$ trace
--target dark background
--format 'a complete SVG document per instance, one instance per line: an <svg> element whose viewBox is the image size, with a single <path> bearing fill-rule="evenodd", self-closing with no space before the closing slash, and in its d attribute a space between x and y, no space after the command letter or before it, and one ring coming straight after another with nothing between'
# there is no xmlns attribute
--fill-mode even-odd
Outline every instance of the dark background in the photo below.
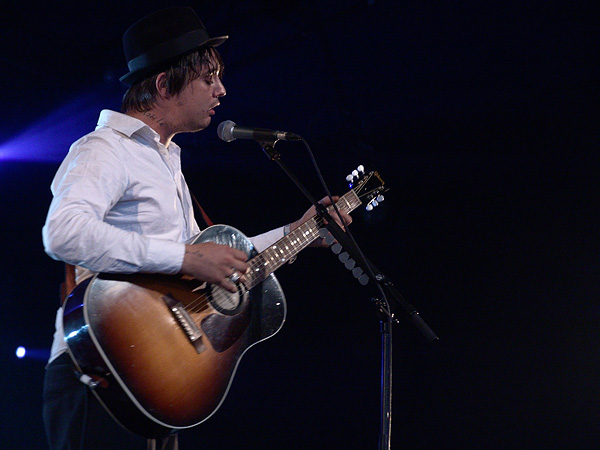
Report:
<svg viewBox="0 0 600 450"><path fill-rule="evenodd" d="M308 139L332 191L345 193L344 176L359 164L379 170L390 190L382 206L370 214L357 210L352 231L365 252L392 280L441 338L430 345L399 312L400 323L394 326L394 370L393 449L510 448L597 448L600 441L600 333L598 215L598 63L597 16L580 4L565 2L437 2L224 0L188 3L196 8L212 35L229 34L232 38L220 48L226 64L224 81L228 91L209 130L175 139L184 147L184 173L214 221L231 224L252 235L296 219L308 205L303 197L253 141L225 143L216 138L216 125L227 118L241 124L296 132ZM45 354L50 346L63 266L44 255L40 233L51 196L48 186L70 143L93 128L101 108L118 109L123 89L118 79L126 70L121 44L122 31L147 12L180 2L3 2L0 27L2 78L2 122L0 126L0 181L2 213L2 307L0 447L10 449L45 449L41 416L41 391ZM250 350L242 361L227 400L212 419L180 436L183 449L289 449L322 448L368 449L377 447L379 416L379 323L369 300L376 292L359 286L330 251L309 249L277 273L287 295L288 319L280 334ZM323 195L305 150L297 144L280 143L282 157L319 198ZM15 348L26 345L32 358L16 359Z"/></svg>

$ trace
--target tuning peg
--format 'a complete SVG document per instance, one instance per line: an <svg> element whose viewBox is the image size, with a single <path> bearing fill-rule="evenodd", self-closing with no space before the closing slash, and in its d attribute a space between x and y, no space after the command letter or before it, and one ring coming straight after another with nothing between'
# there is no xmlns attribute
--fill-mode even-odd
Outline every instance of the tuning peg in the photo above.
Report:
<svg viewBox="0 0 600 450"><path fill-rule="evenodd" d="M342 245L336 242L330 247L333 253L337 255L339 255L342 250Z"/></svg>
<svg viewBox="0 0 600 450"><path fill-rule="evenodd" d="M348 183L349 188L352 189L354 186L354 178L352 174L349 174L346 178L346 180Z"/></svg>
<svg viewBox="0 0 600 450"><path fill-rule="evenodd" d="M354 260L350 258L351 259L347 259L349 260L345 262L345 265L346 269L350 270L354 269L355 265L355 261Z"/></svg>
<svg viewBox="0 0 600 450"><path fill-rule="evenodd" d="M349 184L350 188L352 188L354 183L358 180L365 174L365 170L363 165L359 165L359 166L348 175L347 174L346 180Z"/></svg>
<svg viewBox="0 0 600 450"><path fill-rule="evenodd" d="M384 196L380 194L377 197L370 200L367 205L366 208L367 211L371 211L376 207L384 200Z"/></svg>

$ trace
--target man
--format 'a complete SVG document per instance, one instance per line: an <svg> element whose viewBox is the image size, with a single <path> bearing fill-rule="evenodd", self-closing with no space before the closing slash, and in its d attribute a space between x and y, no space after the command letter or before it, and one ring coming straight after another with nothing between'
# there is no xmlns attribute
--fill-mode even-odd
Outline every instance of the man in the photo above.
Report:
<svg viewBox="0 0 600 450"><path fill-rule="evenodd" d="M138 21L125 32L123 42L129 70L120 80L130 87L123 100L122 113L105 110L101 112L97 129L73 144L52 182L53 199L43 231L45 251L55 259L77 266L76 281L80 282L98 272L183 274L236 292L235 280L243 279L249 267L246 254L239 250L214 243L185 244L201 231L195 220L191 198L180 167L180 149L172 140L177 133L198 131L207 128L226 91L221 80L223 65L215 48L226 40L227 36L211 38L193 9L185 7L175 7L159 11ZM122 429L114 422L76 376L65 342L61 308L57 313L56 330L44 386L44 420L51 449L140 449L146 446L145 440ZM250 239L259 253L310 217L315 213L312 207L298 221ZM172 437L159 444L163 448L177 448L177 437ZM350 224L350 217L344 214L344 220Z"/></svg>

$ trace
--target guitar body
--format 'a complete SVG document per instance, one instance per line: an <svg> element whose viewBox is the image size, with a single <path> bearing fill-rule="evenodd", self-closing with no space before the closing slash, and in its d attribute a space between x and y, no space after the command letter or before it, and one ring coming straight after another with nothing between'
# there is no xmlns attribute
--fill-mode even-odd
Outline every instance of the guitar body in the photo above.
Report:
<svg viewBox="0 0 600 450"><path fill-rule="evenodd" d="M97 384L93 392L116 421L131 431L150 438L162 437L181 429L195 426L210 417L224 401L240 360L248 348L278 332L284 323L286 312L285 298L277 280L272 272L248 291L243 285L238 284L238 294L232 294L222 288L179 276L148 274L119 275L99 274L78 286L65 302L63 321L69 351L79 370L93 379ZM257 253L248 239L236 229L225 225L215 225L204 230L193 243L214 242L242 250L251 258Z"/></svg>

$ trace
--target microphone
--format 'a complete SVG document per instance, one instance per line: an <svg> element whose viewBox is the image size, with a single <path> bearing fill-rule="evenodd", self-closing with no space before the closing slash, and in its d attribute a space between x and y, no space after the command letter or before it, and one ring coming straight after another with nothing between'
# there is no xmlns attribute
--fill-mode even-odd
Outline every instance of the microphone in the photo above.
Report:
<svg viewBox="0 0 600 450"><path fill-rule="evenodd" d="M230 142L236 139L252 139L260 142L267 141L272 141L283 140L294 141L301 140L301 137L293 133L287 132L268 130L270 129L244 127L236 125L233 121L228 120L218 124L217 133L219 138L226 142Z"/></svg>

